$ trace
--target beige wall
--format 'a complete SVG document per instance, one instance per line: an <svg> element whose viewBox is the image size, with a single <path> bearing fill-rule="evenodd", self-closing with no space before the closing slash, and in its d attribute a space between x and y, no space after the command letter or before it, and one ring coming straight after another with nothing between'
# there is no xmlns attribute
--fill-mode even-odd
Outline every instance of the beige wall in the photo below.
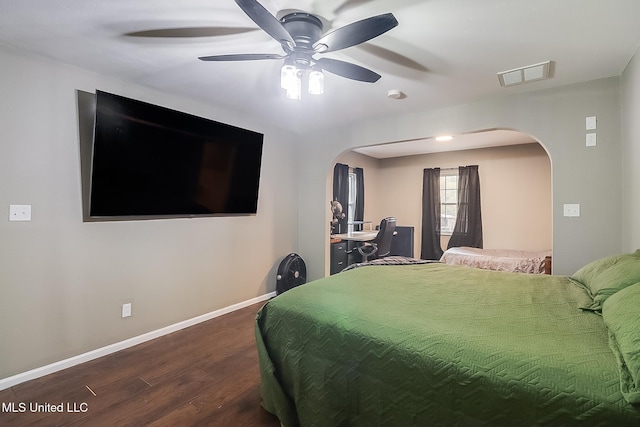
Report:
<svg viewBox="0 0 640 427"><path fill-rule="evenodd" d="M557 88L509 95L453 107L386 116L366 122L310 134L301 147L300 168L306 172L299 177L305 192L300 194L299 218L304 218L305 224L299 228L300 253L307 262L309 278L323 277L328 272L328 223L330 214L325 205L330 196L327 192L327 176L339 154L360 146L431 137L440 134L458 134L489 129L509 129L526 133L542 144L550 155L552 169L552 205L554 272L558 274L571 274L591 260L622 251L622 193L620 189L622 181L620 78L609 78ZM585 147L585 116L598 116L598 147ZM563 217L563 204L576 203L581 204L581 216L577 218Z"/></svg>
<svg viewBox="0 0 640 427"><path fill-rule="evenodd" d="M8 204L32 204L33 220L28 223L0 222L0 379L138 335L269 292L275 288L274 270L283 256L295 250L306 260L310 279L323 277L328 268L329 176L338 155L359 146L494 128L516 129L534 136L547 147L553 166L553 236L554 264L560 274L570 273L588 261L623 249L622 234L627 248L640 248L640 235L636 220L640 215L639 143L640 75L637 54L621 79L612 78L549 90L518 94L443 109L382 117L375 120L301 136L284 132L230 111L178 98L81 70L1 48L0 109L0 209L8 209ZM111 223L82 223L81 189L75 90L93 91L97 88L266 133L258 214L252 217L170 220ZM598 115L598 148L584 148L584 116ZM582 203L582 217L570 220L562 216L562 203ZM133 301L133 318L120 319L120 305ZM375 194L369 198L378 217L386 214ZM624 146L620 134L620 105L623 109Z"/></svg>
<svg viewBox="0 0 640 427"><path fill-rule="evenodd" d="M0 379L67 358L275 291L275 271L281 259L297 249L298 194L297 174L298 142L294 135L251 121L238 114L110 79L99 75L39 58L0 49L1 78L0 87L0 207L0 281ZM94 92L97 88L265 133L258 211L254 216L95 223L82 223L82 209L76 90ZM9 204L32 204L32 221L21 223L7 221ZM132 301L133 316L124 320L120 317L121 304Z"/></svg>
<svg viewBox="0 0 640 427"><path fill-rule="evenodd" d="M343 153L338 158L342 163L365 165L365 184L366 195L365 218L376 223L385 216L396 216L399 225L411 225L415 227L414 256L419 257L420 253L422 174L423 169L429 167L455 168L461 165L478 164L480 173L484 240L484 248L531 250L544 250L552 248L551 166L547 152L538 144L523 145L420 155L378 160L352 152ZM445 250L448 238L444 237L442 245Z"/></svg>
<svg viewBox="0 0 640 427"><path fill-rule="evenodd" d="M640 247L640 118L640 49L632 59L623 73L621 86L622 102L623 161L622 165L623 171L622 189L623 199L622 213L624 220L624 250L631 253Z"/></svg>

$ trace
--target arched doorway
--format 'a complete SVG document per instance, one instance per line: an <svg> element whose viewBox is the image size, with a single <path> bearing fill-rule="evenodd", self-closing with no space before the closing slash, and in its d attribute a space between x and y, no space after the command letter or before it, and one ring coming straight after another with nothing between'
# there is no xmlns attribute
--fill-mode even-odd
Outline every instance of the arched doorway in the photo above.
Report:
<svg viewBox="0 0 640 427"><path fill-rule="evenodd" d="M365 219L375 224L382 218L388 216L396 217L399 225L414 227L414 257L420 257L422 174L424 168L434 167L454 171L460 166L474 164L479 165L481 188L484 243L485 249L552 250L552 173L551 160L546 149L533 137L517 131L505 129L491 129L455 136L452 140L444 142L435 141L435 137L370 146L365 146L344 152L336 158L336 162L363 168L365 172ZM445 249L449 237L445 233L441 243Z"/></svg>

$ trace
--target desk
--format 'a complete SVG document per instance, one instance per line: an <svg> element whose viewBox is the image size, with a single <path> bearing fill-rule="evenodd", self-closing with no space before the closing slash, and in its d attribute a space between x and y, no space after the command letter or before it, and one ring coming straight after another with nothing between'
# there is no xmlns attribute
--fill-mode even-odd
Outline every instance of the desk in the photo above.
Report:
<svg viewBox="0 0 640 427"><path fill-rule="evenodd" d="M355 251L356 247L372 240L376 237L378 231L358 231L356 232L331 235L331 248L330 257L331 275L339 272L347 266L354 263L363 262L359 252ZM414 226L397 226L391 244L391 251L390 255L395 256L414 257Z"/></svg>
<svg viewBox="0 0 640 427"><path fill-rule="evenodd" d="M356 247L372 240L377 236L378 231L359 231L350 233L336 234L331 236L331 252L330 273L333 274L340 272L347 266L356 263L362 262L362 256L357 252Z"/></svg>
<svg viewBox="0 0 640 427"><path fill-rule="evenodd" d="M379 231L357 231L355 232L339 234L335 234L331 236L333 240L333 238L343 240L361 242L365 242L373 240L377 235Z"/></svg>

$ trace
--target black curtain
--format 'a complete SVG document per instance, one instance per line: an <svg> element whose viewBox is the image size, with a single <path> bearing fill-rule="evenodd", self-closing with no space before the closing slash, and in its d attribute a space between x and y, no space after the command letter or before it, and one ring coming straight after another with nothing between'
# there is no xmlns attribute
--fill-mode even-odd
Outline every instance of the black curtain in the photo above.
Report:
<svg viewBox="0 0 640 427"><path fill-rule="evenodd" d="M347 213L349 196L348 185L349 166L337 162L334 168L333 185L333 200L341 203L345 215L344 219L340 219L335 228L335 234L347 233Z"/></svg>
<svg viewBox="0 0 640 427"><path fill-rule="evenodd" d="M364 181L364 172L362 168L355 168L354 171L356 178L356 195L354 217L353 221L364 221L364 202L365 198ZM363 229L362 225L354 226L354 230L359 231Z"/></svg>
<svg viewBox="0 0 640 427"><path fill-rule="evenodd" d="M450 239L447 248L465 246L479 248L483 248L482 226L480 192L480 185L477 165L469 166L459 167L458 190L458 201L456 222Z"/></svg>
<svg viewBox="0 0 640 427"><path fill-rule="evenodd" d="M441 234L441 215L440 192L440 168L424 169L423 177L422 220L421 258L429 260L439 260L443 253L440 242Z"/></svg>

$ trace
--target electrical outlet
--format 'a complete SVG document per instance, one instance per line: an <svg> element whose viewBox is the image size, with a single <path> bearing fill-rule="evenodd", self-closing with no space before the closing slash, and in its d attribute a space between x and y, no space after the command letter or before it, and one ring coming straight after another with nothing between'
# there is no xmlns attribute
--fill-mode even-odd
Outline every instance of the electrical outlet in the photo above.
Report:
<svg viewBox="0 0 640 427"><path fill-rule="evenodd" d="M122 318L129 317L132 315L132 304L130 303L126 303L122 305Z"/></svg>

